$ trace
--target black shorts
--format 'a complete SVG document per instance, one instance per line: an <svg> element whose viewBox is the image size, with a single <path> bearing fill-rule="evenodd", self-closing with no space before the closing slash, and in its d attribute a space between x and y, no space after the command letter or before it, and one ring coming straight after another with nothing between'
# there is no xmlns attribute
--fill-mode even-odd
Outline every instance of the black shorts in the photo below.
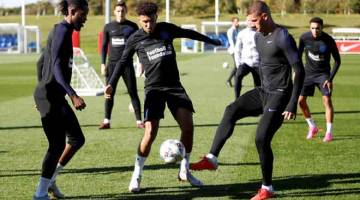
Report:
<svg viewBox="0 0 360 200"><path fill-rule="evenodd" d="M314 96L315 90L315 86L319 89L323 96L331 96L331 92L326 88L323 87L324 82L327 80L329 80L329 75L327 74L316 74L312 75L306 75L304 81L303 87L301 92L301 96Z"/></svg>
<svg viewBox="0 0 360 200"><path fill-rule="evenodd" d="M184 108L194 113L194 109L191 101L183 87L177 87L175 88L149 89L145 90L144 113L144 121L154 120L158 120L165 117L164 116L165 104L166 102L169 109L174 117L178 108Z"/></svg>
<svg viewBox="0 0 360 200"><path fill-rule="evenodd" d="M66 135L68 139L67 142L71 145L75 145L84 141L84 136L74 112L70 106L67 102L63 103L52 103L51 106L50 112L41 118L43 128L46 135L49 141L55 141L59 143L66 141Z"/></svg>

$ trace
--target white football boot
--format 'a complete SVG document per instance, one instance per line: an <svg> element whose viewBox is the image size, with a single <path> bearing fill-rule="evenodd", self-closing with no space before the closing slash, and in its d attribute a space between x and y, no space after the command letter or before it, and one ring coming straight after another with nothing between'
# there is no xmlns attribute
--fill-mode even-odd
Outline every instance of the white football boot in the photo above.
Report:
<svg viewBox="0 0 360 200"><path fill-rule="evenodd" d="M202 187L203 185L202 181L198 179L191 174L189 170L180 170L178 175L178 179L181 181L185 181L190 183L193 186L198 187Z"/></svg>
<svg viewBox="0 0 360 200"><path fill-rule="evenodd" d="M135 193L140 191L141 176L139 173L138 175L133 173L128 189L131 192Z"/></svg>

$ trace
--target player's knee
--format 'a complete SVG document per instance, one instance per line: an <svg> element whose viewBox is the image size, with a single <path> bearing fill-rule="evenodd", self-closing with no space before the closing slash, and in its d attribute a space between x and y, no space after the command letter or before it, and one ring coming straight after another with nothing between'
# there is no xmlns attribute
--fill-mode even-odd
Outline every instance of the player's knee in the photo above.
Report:
<svg viewBox="0 0 360 200"><path fill-rule="evenodd" d="M231 104L227 106L224 113L223 120L231 122L236 122L235 117L235 111L232 105L233 104Z"/></svg>
<svg viewBox="0 0 360 200"><path fill-rule="evenodd" d="M50 144L48 149L48 153L53 156L57 158L60 157L64 150L66 145L64 141L63 143L58 143Z"/></svg>
<svg viewBox="0 0 360 200"><path fill-rule="evenodd" d="M75 139L69 140L69 145L70 143L71 147L77 150L81 148L85 143L85 137L83 136L79 137L78 137Z"/></svg>

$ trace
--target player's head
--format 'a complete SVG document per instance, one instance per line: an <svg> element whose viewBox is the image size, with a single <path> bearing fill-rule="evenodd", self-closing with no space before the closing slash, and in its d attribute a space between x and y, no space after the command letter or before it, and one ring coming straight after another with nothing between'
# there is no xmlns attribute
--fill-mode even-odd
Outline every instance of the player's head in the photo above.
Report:
<svg viewBox="0 0 360 200"><path fill-rule="evenodd" d="M246 23L247 27L254 29L256 29L256 28L255 24L251 21L251 17L249 14L246 18Z"/></svg>
<svg viewBox="0 0 360 200"><path fill-rule="evenodd" d="M320 36L322 32L323 26L323 20L319 17L314 17L309 21L310 25L310 30L312 34L313 37L316 38Z"/></svg>
<svg viewBox="0 0 360 200"><path fill-rule="evenodd" d="M64 15L67 21L74 26L75 31L80 31L81 28L86 21L87 20L87 16L89 9L87 0L61 0L59 3L59 8L60 12Z"/></svg>
<svg viewBox="0 0 360 200"><path fill-rule="evenodd" d="M116 18L116 21L121 22L125 20L126 18L127 10L127 6L124 0L121 0L117 1L117 2L114 7L114 14Z"/></svg>
<svg viewBox="0 0 360 200"><path fill-rule="evenodd" d="M231 18L232 26L236 27L239 27L239 18L237 17L233 17Z"/></svg>
<svg viewBox="0 0 360 200"><path fill-rule="evenodd" d="M268 31L269 26L273 24L272 18L271 17L271 13L269 8L265 2L261 1L254 1L252 5L250 7L248 11L248 16L251 22L256 28L258 32L260 32L267 33Z"/></svg>
<svg viewBox="0 0 360 200"><path fill-rule="evenodd" d="M136 11L139 17L139 19L140 25L145 32L150 33L154 31L156 25L158 8L157 4L152 2L146 1L144 2L142 2L137 5Z"/></svg>

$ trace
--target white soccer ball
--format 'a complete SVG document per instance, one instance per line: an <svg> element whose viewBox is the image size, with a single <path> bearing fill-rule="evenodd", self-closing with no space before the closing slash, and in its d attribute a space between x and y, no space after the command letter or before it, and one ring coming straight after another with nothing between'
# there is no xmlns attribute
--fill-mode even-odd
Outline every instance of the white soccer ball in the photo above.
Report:
<svg viewBox="0 0 360 200"><path fill-rule="evenodd" d="M223 66L222 64L223 68L225 68L225 69L229 67L229 66L228 62L223 62Z"/></svg>
<svg viewBox="0 0 360 200"><path fill-rule="evenodd" d="M185 156L185 154L186 154L184 145L178 140L174 139L168 139L163 142L160 147L160 155L161 159L163 159L165 163L176 163L181 161Z"/></svg>

